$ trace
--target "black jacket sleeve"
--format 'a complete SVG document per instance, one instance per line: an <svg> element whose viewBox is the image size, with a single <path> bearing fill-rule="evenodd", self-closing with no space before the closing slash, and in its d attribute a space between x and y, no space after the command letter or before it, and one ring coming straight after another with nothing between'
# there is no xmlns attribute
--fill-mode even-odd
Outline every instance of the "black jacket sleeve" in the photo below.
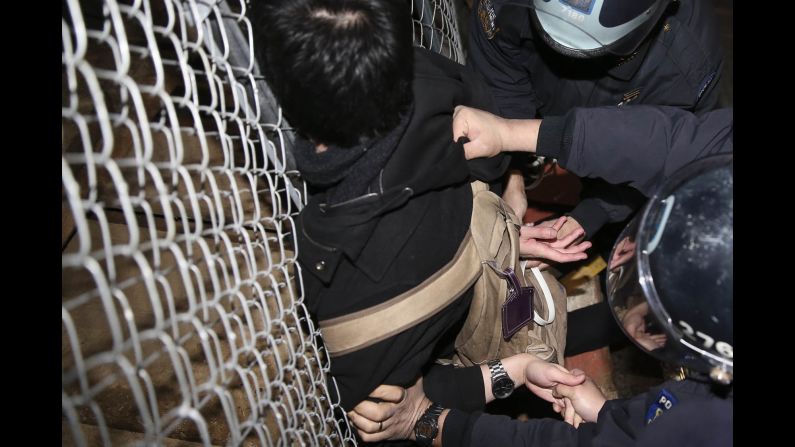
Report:
<svg viewBox="0 0 795 447"><path fill-rule="evenodd" d="M716 396L708 383L686 380L681 382L670 381L631 398L607 401L600 411L597 423L582 423L577 430L563 421L548 418L519 421L503 416L475 413L469 414L459 410L450 410L444 422L442 441L444 446L484 447L497 445L509 447L550 445L559 446L612 446L616 447L642 445L731 445L733 399ZM673 400L672 405L659 404L661 397Z"/></svg>
<svg viewBox="0 0 795 447"><path fill-rule="evenodd" d="M452 408L445 419L442 435L443 446L487 447L498 446L512 447L531 446L578 446L578 431L572 426L562 421L549 418L529 420L525 422L515 420L503 415L494 415L477 412L469 414Z"/></svg>
<svg viewBox="0 0 795 447"><path fill-rule="evenodd" d="M556 158L562 167L581 177L601 178L613 184L628 184L649 197L658 185L686 164L709 155L733 152L733 109L729 108L708 112L699 116L684 110L667 106L638 105L619 107L577 108L560 117L546 117L540 127L537 148L537 154Z"/></svg>
<svg viewBox="0 0 795 447"><path fill-rule="evenodd" d="M604 224L624 221L648 199L633 188L621 185L613 185L599 179L582 178L583 187L580 201L569 214L583 227L587 238L591 238Z"/></svg>
<svg viewBox="0 0 795 447"><path fill-rule="evenodd" d="M467 102L463 104L493 113L497 113L496 105L483 77L478 73L470 68L465 68L461 74L461 78L467 89L468 95ZM472 179L482 181L490 184L501 180L507 170L512 158L510 154L499 154L498 156L489 158L480 158L467 160ZM459 143L463 145L464 141L459 140Z"/></svg>
<svg viewBox="0 0 795 447"><path fill-rule="evenodd" d="M482 76L476 72L432 51L419 47L414 49L415 61L415 104L427 104L435 111L431 118L449 120L447 127L447 141L442 140L437 143L440 147L452 145L452 113L455 106L464 105L495 113L497 112L491 93ZM471 180L479 180L489 183L502 178L510 162L510 154L501 154L497 157L466 160ZM418 141L417 136L439 131L431 125L420 128L410 128L412 141ZM456 149L463 154L462 142L458 142ZM434 135L432 135L421 141L434 141Z"/></svg>
<svg viewBox="0 0 795 447"><path fill-rule="evenodd" d="M423 376L423 388L426 395L431 401L439 403L448 408L456 408L466 411L481 410L485 405L485 387L480 366L457 368L450 365L433 364Z"/></svg>

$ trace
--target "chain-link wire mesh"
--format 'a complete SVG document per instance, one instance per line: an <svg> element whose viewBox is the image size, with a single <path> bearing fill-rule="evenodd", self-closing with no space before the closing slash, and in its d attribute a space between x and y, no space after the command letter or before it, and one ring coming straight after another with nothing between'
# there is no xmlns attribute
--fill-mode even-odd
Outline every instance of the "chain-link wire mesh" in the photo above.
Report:
<svg viewBox="0 0 795 447"><path fill-rule="evenodd" d="M329 445L357 445L327 379L330 360L303 303L300 268L296 261L294 219L307 197L291 157L292 135L254 62L252 34L244 0L205 1L149 0L64 0L62 12L62 435L64 445ZM424 2L417 17L417 43L461 60L452 4L441 0Z"/></svg>
<svg viewBox="0 0 795 447"><path fill-rule="evenodd" d="M432 50L462 64L465 62L460 39L454 0L411 0L414 38L416 44Z"/></svg>

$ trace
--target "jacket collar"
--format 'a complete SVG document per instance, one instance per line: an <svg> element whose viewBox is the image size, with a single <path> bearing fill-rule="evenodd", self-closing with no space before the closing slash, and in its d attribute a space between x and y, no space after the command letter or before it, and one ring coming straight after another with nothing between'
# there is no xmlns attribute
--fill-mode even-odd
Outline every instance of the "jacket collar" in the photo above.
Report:
<svg viewBox="0 0 795 447"><path fill-rule="evenodd" d="M326 284L330 282L344 255L374 282L383 277L390 263L382 260L392 260L411 235L413 230L425 212L425 205L408 204L409 200L439 187L463 183L468 180L467 170L452 167L457 163L464 163L462 143L449 143L457 147L448 150L445 157L425 169L414 173L413 178L404 184L389 188L383 192L369 194L332 206L324 204L324 195L314 196L299 215L297 227L298 231L299 260ZM376 228L386 215L403 206L401 213L399 230L391 233L391 239L380 247L380 260L375 260L361 254L370 241Z"/></svg>
<svg viewBox="0 0 795 447"><path fill-rule="evenodd" d="M299 256L306 267L324 283L329 283L334 275L343 255L356 263L362 251L370 239L382 215L405 204L414 193L410 187L392 189L383 193L372 193L332 206L322 203L323 196L313 198L301 212L298 219L298 236ZM370 270L373 279L382 276L376 271L372 271L373 265L362 264L356 266L365 271Z"/></svg>
<svg viewBox="0 0 795 447"><path fill-rule="evenodd" d="M642 64L649 50L651 39L646 39L634 53L629 56L619 59L613 67L608 70L608 74L613 77L622 80L627 81L633 78Z"/></svg>

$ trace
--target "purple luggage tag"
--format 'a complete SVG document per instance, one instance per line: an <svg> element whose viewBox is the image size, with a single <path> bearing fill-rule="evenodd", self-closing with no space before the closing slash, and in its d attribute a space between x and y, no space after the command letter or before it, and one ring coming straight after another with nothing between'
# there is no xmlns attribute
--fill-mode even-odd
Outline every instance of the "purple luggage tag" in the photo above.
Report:
<svg viewBox="0 0 795 447"><path fill-rule="evenodd" d="M504 270L498 269L494 261L487 261L486 264L490 266L497 274L508 281L508 293L505 301L502 307L502 335L505 340L508 340L518 331L532 321L533 315L533 302L535 291L533 286L522 287L513 269L509 267Z"/></svg>

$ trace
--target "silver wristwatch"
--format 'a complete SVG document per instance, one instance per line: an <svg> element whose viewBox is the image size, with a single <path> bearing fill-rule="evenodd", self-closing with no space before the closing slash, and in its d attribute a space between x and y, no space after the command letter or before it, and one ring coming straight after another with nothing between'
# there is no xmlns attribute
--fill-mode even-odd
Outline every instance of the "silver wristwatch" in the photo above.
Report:
<svg viewBox="0 0 795 447"><path fill-rule="evenodd" d="M512 394L514 387L514 383L505 370L500 360L492 360L487 363L491 376L492 392L496 399L504 399Z"/></svg>

